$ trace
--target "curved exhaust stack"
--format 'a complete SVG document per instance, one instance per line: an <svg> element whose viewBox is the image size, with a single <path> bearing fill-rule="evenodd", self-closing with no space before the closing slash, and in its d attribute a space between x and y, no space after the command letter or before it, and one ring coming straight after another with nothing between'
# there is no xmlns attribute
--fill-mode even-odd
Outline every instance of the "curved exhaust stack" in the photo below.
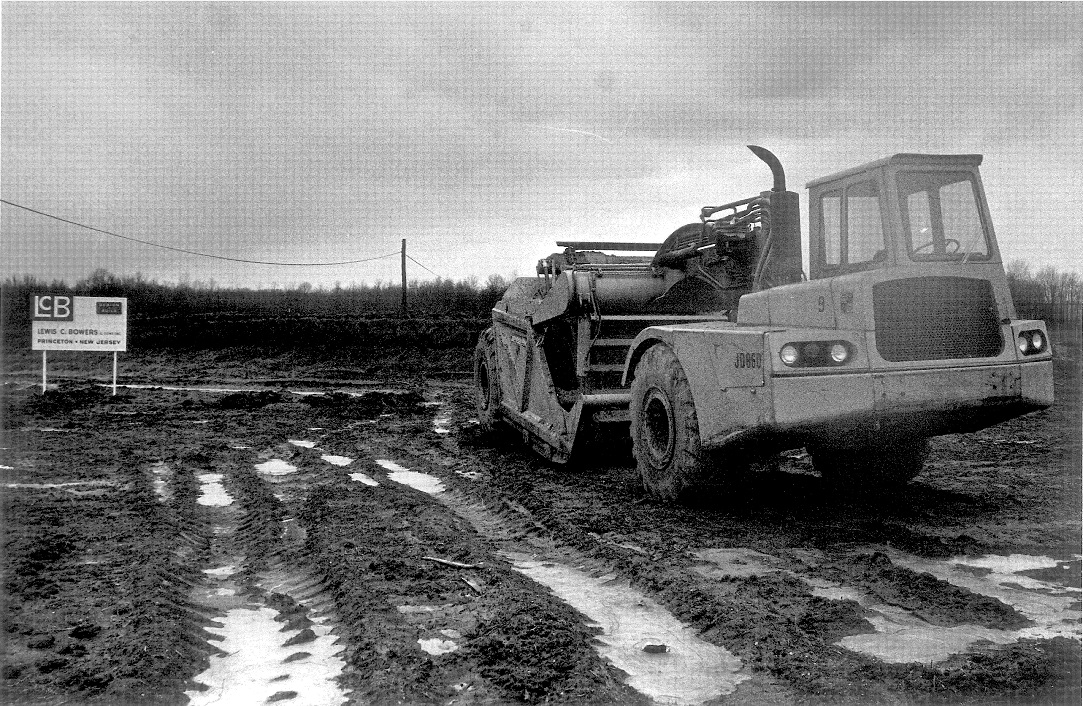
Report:
<svg viewBox="0 0 1083 706"><path fill-rule="evenodd" d="M754 145L746 145L754 154L768 165L772 172L774 181L772 191L779 192L786 190L784 169L776 156L768 150L762 147Z"/></svg>
<svg viewBox="0 0 1083 706"><path fill-rule="evenodd" d="M774 182L771 192L762 192L760 196L768 198L770 223L766 240L758 244L758 255L754 275L754 289L760 289L803 280L801 245L799 195L786 189L784 170L778 158L770 151L760 146L748 145L749 149L771 168Z"/></svg>

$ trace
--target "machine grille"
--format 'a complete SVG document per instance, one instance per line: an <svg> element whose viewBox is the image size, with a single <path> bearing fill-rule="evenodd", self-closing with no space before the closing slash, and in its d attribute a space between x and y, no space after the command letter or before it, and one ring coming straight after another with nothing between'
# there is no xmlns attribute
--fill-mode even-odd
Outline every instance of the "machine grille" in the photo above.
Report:
<svg viewBox="0 0 1083 706"><path fill-rule="evenodd" d="M996 356L1003 350L1003 343L992 285L988 280L958 277L924 277L882 282L873 286L873 297L877 352L886 360L895 362Z"/></svg>

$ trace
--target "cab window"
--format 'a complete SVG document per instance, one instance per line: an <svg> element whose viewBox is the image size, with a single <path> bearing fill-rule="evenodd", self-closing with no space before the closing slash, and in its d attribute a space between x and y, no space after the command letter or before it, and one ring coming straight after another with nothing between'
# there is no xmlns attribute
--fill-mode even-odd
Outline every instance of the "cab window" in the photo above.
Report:
<svg viewBox="0 0 1083 706"><path fill-rule="evenodd" d="M830 276L873 268L885 259L885 250L879 187L876 181L868 180L855 183L841 190L827 192L819 198L818 204L820 219L818 276Z"/></svg>

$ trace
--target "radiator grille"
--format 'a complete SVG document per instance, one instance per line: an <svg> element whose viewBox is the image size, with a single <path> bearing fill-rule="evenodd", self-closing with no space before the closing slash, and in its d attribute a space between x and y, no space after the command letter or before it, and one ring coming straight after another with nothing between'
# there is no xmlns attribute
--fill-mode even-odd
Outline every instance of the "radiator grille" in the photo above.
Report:
<svg viewBox="0 0 1083 706"><path fill-rule="evenodd" d="M883 282L873 286L873 297L877 352L886 360L895 362L996 356L1003 350L1003 343L992 285L988 280L957 277L925 277Z"/></svg>

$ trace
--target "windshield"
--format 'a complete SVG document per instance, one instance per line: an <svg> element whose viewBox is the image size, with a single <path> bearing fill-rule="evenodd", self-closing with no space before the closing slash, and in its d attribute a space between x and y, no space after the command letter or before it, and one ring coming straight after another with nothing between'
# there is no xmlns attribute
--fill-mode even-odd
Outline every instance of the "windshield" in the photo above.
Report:
<svg viewBox="0 0 1083 706"><path fill-rule="evenodd" d="M964 261L989 259L988 239L982 221L979 207L977 186L971 172L921 172L905 171L898 174L899 193L903 224L910 258L916 261Z"/></svg>

